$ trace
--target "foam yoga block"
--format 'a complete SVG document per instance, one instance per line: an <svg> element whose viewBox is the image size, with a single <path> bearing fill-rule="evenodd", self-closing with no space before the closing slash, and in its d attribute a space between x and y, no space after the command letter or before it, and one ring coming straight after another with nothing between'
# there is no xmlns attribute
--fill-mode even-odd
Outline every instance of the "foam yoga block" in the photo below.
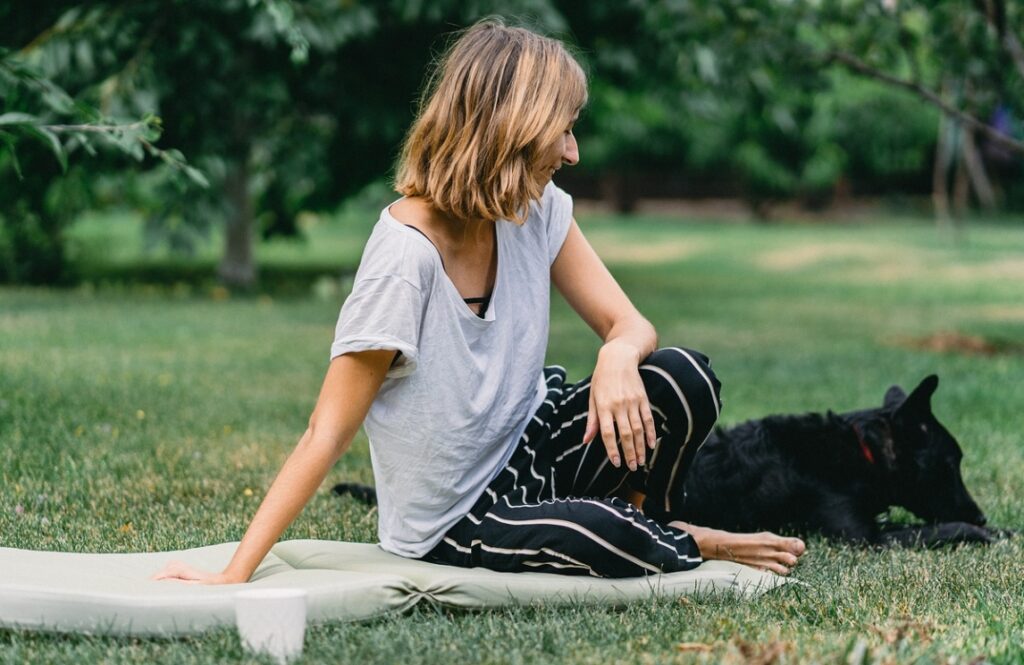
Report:
<svg viewBox="0 0 1024 665"><path fill-rule="evenodd" d="M540 573L500 573L478 568L465 569L410 560L386 553L376 545L317 540L291 540L276 544L246 585L206 586L148 579L174 558L203 569L220 571L228 562L238 543L228 543L174 552L114 554L64 553L0 548L0 627L100 634L169 636L201 633L209 629L234 625L233 593L246 588L299 588L308 591L308 615L311 622L359 620L409 608L425 599L448 607L483 608L517 604L593 603L615 605L650 597L719 592L751 597L786 583L787 579L734 563L710 561L691 571L646 577L614 580Z"/></svg>

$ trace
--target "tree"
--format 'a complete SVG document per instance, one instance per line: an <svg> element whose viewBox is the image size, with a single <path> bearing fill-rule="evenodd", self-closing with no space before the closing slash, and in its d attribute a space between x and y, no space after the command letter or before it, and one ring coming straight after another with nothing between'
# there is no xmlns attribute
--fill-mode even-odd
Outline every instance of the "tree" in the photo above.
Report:
<svg viewBox="0 0 1024 665"><path fill-rule="evenodd" d="M265 0L141 0L132 3L98 2L68 11L31 43L60 62L48 72L54 80L72 80L76 97L129 116L155 112L163 118L163 140L187 155L211 183L206 191L180 181L157 188L162 197L150 202L150 216L157 226L168 226L172 216L187 226L208 226L210 216L224 221L226 243L218 273L224 282L238 287L252 287L257 277L252 250L260 213L272 231L294 231L293 216L305 206L329 207L388 170L412 115L414 99L431 49L440 34L473 21L499 6L497 2L360 2ZM531 16L542 27L565 27L546 0L522 0L501 5L502 9Z"/></svg>
<svg viewBox="0 0 1024 665"><path fill-rule="evenodd" d="M82 169L68 170L69 154L81 151L95 155L104 148L139 161L148 155L201 184L203 176L185 162L180 152L158 149L155 144L160 134L160 119L150 114L133 119L115 118L84 101L77 100L45 73L49 62L36 48L40 40L31 38L40 25L30 20L5 21L13 11L9 6L0 9L0 130L0 192L0 281L57 282L69 280L61 231L72 217L91 202ZM71 11L44 31L44 36L66 30L75 13ZM37 19L55 17L44 9L28 15ZM17 53L6 45L27 42Z"/></svg>
<svg viewBox="0 0 1024 665"><path fill-rule="evenodd" d="M983 199L986 179L974 144L977 138L1019 156L1024 154L1024 140L987 121L999 107L1024 113L1024 51L1019 38L1024 20L1024 6L999 0L953 0L937 3L920 0L705 0L657 0L646 13L645 33L657 44L664 72L677 83L699 82L726 95L754 100L755 108L764 104L748 93L759 90L766 93L766 101L779 104L774 115L796 117L785 97L795 97L793 91L815 91L821 84L821 74L832 66L914 95L920 103L939 109L946 121L964 129L959 140L964 170Z"/></svg>

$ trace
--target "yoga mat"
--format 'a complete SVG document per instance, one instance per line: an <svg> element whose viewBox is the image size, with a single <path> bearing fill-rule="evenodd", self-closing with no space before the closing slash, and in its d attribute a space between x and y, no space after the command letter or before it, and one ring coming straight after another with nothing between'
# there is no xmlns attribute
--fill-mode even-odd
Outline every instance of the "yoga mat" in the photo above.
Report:
<svg viewBox="0 0 1024 665"><path fill-rule="evenodd" d="M750 598L787 583L789 579L730 562L710 561L691 571L626 579L607 579L539 573L500 573L480 568L466 569L411 560L384 552L377 545L321 540L291 540L276 544L247 584L208 586L147 579L174 558L206 570L223 570L238 544L226 543L179 551L143 553L66 553L0 548L0 627L96 634L151 636L189 635L234 624L233 594L238 590L257 587L305 589L309 595L308 617L311 622L354 621L405 610L424 600L449 607L474 609L527 604L594 604L621 605L635 600L706 593L728 593Z"/></svg>

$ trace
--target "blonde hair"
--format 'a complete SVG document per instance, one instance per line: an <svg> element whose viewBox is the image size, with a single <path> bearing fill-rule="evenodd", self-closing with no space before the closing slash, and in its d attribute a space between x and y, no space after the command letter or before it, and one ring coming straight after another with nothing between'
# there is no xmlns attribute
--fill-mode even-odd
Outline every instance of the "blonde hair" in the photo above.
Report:
<svg viewBox="0 0 1024 665"><path fill-rule="evenodd" d="M543 151L557 140L587 99L587 78L580 65L560 42L522 28L505 26L499 19L486 19L469 28L455 41L430 78L417 117L407 135L397 169L395 188L402 195L423 197L442 213L462 221L471 219L525 221L529 202L540 198L544 185L535 174Z"/></svg>

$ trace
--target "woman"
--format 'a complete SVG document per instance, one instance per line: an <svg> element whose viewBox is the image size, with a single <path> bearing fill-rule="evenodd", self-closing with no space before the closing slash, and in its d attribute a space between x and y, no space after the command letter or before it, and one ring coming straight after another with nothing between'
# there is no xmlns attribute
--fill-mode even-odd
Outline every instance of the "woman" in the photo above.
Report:
<svg viewBox="0 0 1024 665"><path fill-rule="evenodd" d="M204 583L244 583L304 506L365 421L379 501L380 546L395 554L455 565L620 577L690 569L708 558L726 558L786 575L805 549L801 540L768 534L732 534L673 521L673 491L719 414L718 383L703 354L676 348L656 349L656 331L636 310L586 241L572 216L571 199L550 181L555 171L580 159L572 127L587 97L584 72L559 42L491 20L474 25L455 42L433 79L402 153L395 188L405 196L383 210L364 251L353 289L340 313L330 364L309 426L273 483L226 570L211 574L175 561L154 577ZM544 368L551 283L604 341L591 379L569 386L561 368ZM645 493L644 512L611 495L626 485Z"/></svg>

